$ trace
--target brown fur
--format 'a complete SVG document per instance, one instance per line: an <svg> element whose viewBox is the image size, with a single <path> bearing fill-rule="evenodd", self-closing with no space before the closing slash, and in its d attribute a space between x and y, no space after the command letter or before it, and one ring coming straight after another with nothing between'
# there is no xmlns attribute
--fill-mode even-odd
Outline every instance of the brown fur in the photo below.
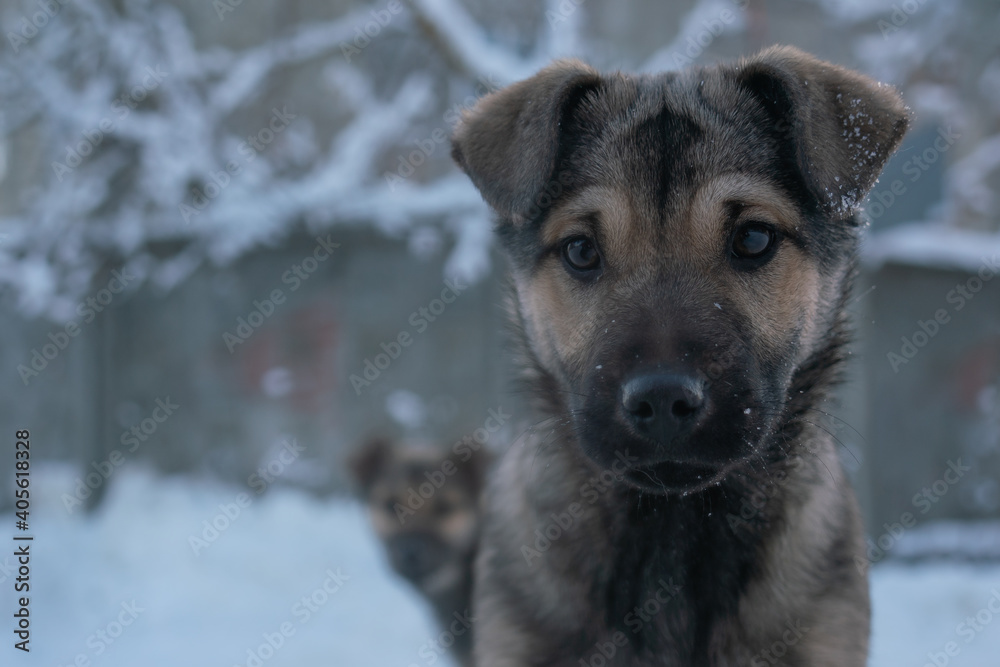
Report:
<svg viewBox="0 0 1000 667"><path fill-rule="evenodd" d="M482 547L476 568L477 661L480 667L611 665L864 665L870 624L867 578L853 563L863 552L861 519L830 435L813 424L839 374L847 332L845 309L860 231L857 208L907 129L907 114L895 90L786 46L737 63L652 76L604 75L577 61L558 61L535 76L488 96L464 116L453 137L453 156L498 215L497 231L512 266L512 306L524 374L544 421L513 448L491 481ZM597 268L573 268L570 247L584 243L600 255ZM758 258L737 252L739 239L770 241ZM757 492L766 498L747 513L745 502Z"/></svg>
<svg viewBox="0 0 1000 667"><path fill-rule="evenodd" d="M473 564L477 552L482 512L480 498L486 470L490 457L485 450L466 447L458 455L424 443L394 443L382 438L372 438L356 451L349 461L349 467L368 506L370 519L377 535L384 545L393 569L417 588L430 604L441 629L451 631L456 641L449 651L456 662L466 667L471 665L472 632L460 620L470 618Z"/></svg>

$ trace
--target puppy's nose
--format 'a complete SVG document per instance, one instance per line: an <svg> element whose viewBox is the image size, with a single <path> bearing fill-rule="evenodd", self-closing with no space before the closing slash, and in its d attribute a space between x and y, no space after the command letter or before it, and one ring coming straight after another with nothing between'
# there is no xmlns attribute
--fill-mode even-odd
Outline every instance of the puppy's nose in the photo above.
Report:
<svg viewBox="0 0 1000 667"><path fill-rule="evenodd" d="M399 561L403 570L409 574L415 574L420 572L423 568L423 555L422 551L412 544L401 547L399 551Z"/></svg>
<svg viewBox="0 0 1000 667"><path fill-rule="evenodd" d="M400 534L391 539L389 547L392 562L399 573L408 578L413 579L423 576L432 566L432 558L425 540L419 536L404 534Z"/></svg>
<svg viewBox="0 0 1000 667"><path fill-rule="evenodd" d="M691 429L699 420L706 407L703 382L695 377L674 373L648 373L634 376L622 384L621 401L625 418L639 434L659 443L667 442Z"/></svg>

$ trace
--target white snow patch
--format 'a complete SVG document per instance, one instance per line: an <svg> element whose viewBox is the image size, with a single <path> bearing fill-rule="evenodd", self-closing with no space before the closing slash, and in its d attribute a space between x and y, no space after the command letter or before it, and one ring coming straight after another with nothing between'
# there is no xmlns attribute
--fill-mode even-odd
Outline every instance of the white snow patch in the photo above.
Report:
<svg viewBox="0 0 1000 667"><path fill-rule="evenodd" d="M967 521L940 520L915 527L905 532L892 547L892 557L897 558L926 558L959 555L968 560L992 560L1000 562L1000 521Z"/></svg>
<svg viewBox="0 0 1000 667"><path fill-rule="evenodd" d="M862 246L862 257L865 264L874 269L888 262L892 262L946 269L956 269L974 272L984 265L986 260L1000 254L1000 234L961 229L937 223L912 223L899 226L868 236Z"/></svg>
<svg viewBox="0 0 1000 667"><path fill-rule="evenodd" d="M409 390L398 389L391 392L386 398L386 409L393 420L408 429L416 429L420 427L426 422L428 415L427 407L423 399L417 394Z"/></svg>
<svg viewBox="0 0 1000 667"><path fill-rule="evenodd" d="M439 634L417 593L387 568L382 548L374 537L362 506L345 500L318 500L300 491L276 487L257 497L252 489L176 477L162 477L128 464L115 472L105 503L93 516L67 513L58 498L73 491L77 471L66 466L50 464L33 467L33 513L32 603L33 637L29 659L7 652L4 665L69 665L81 654L102 667L173 667L177 665L246 665L249 653L265 642L263 636L289 621L295 631L264 665L271 667L310 665L391 666L426 665L418 651ZM238 493L246 493L254 500L212 544L195 556L187 540L220 512L219 505L233 503ZM134 601L143 611L101 655L96 655L94 634L117 619L122 604ZM296 605L323 585L328 569L350 578L308 617ZM11 545L9 528L1 538Z"/></svg>
<svg viewBox="0 0 1000 667"><path fill-rule="evenodd" d="M871 571L872 619L872 633L869 664L875 667L910 667L931 664L928 653L941 654L949 642L955 642L960 652L947 663L951 667L994 667L1000 654L1000 614L988 612L993 622L982 626L982 632L960 633L959 627L990 604L996 609L1000 601L1000 568L996 565L976 565L933 563L912 566L892 563L873 567Z"/></svg>

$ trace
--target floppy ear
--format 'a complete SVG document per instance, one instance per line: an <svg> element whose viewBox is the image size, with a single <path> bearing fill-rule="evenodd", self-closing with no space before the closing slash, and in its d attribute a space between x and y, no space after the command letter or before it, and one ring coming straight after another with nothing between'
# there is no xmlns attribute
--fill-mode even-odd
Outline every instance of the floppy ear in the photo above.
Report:
<svg viewBox="0 0 1000 667"><path fill-rule="evenodd" d="M368 440L348 458L347 464L352 476L363 492L367 493L391 455L392 444L387 440L380 437L373 437Z"/></svg>
<svg viewBox="0 0 1000 667"><path fill-rule="evenodd" d="M760 100L776 122L776 126L791 142L797 165L810 189L827 212L842 218L852 214L873 185L889 157L898 146L909 125L907 110L897 90L858 73L820 60L793 47L772 47L742 62L737 68L737 81Z"/></svg>
<svg viewBox="0 0 1000 667"><path fill-rule="evenodd" d="M560 122L566 109L585 92L598 84L601 79L597 71L577 60L561 60L553 63L531 78L513 84L481 99L473 109L464 112L452 135L452 157L478 188L486 202L503 218L519 223L532 217L529 213L538 196L554 174L559 147Z"/></svg>

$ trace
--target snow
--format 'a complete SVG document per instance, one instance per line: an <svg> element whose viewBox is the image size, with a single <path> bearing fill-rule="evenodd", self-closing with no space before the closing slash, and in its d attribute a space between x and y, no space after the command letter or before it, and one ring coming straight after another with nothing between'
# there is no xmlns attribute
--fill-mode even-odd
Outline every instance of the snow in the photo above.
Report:
<svg viewBox="0 0 1000 667"><path fill-rule="evenodd" d="M938 656L939 664L955 667L996 667L1000 659L1000 615L989 610L991 602L994 609L1000 608L1000 567L935 563L915 566L885 565L873 567L871 581L873 603L873 631L869 664L873 667L912 666L933 665L929 654L941 654L950 642L954 642L960 652L952 658ZM978 616L987 621L979 632L963 632L959 628L966 628L966 618Z"/></svg>
<svg viewBox="0 0 1000 667"><path fill-rule="evenodd" d="M341 500L320 500L299 491L276 486L257 497L252 490L192 478L163 477L129 464L112 473L112 485L102 507L91 516L65 510L59 496L74 489L77 472L64 464L48 464L33 467L32 550L32 648L30 659L6 650L5 665L70 665L81 654L100 667L200 665L222 666L256 664L248 655L283 626L294 630L262 664L268 667L325 665L422 667L432 664L431 640L439 636L418 596L390 572L358 503ZM880 563L872 568L873 624L872 667L919 667L952 640L961 650L948 664L958 667L996 667L1000 648L1000 617L987 610L993 591L1000 591L1000 565L945 564L939 561L920 565ZM249 505L197 556L187 541L242 492L253 497ZM341 575L347 577L335 594L314 596L314 612L295 605ZM980 632L957 634L959 625L975 614L992 619ZM109 646L96 639L98 629L116 635L119 616L131 622ZM12 558L0 563L0 579L11 577ZM5 609L12 608L10 582L2 583ZM125 611L133 602L139 610L134 619Z"/></svg>
<svg viewBox="0 0 1000 667"><path fill-rule="evenodd" d="M423 426L427 419L428 415L427 407L423 399L416 393L406 389L398 389L391 392L386 398L385 404L387 413L399 424L410 431L414 431Z"/></svg>
<svg viewBox="0 0 1000 667"><path fill-rule="evenodd" d="M507 49L503 49L489 40L480 26L475 22L462 5L454 0L412 0L411 6L435 32L437 38L451 54L461 62L465 70L475 78L492 75L500 78L503 83L509 83L530 76L547 63L547 58L527 59L518 58Z"/></svg>
<svg viewBox="0 0 1000 667"><path fill-rule="evenodd" d="M401 580L390 573L361 508L354 502L317 500L301 492L276 487L257 497L253 490L175 477L161 478L139 467L115 470L105 505L93 516L67 512L58 498L74 488L76 474L63 466L36 466L32 474L36 500L32 512L32 641L30 658L5 662L15 651L5 650L4 665L70 665L79 653L101 666L247 665L248 654L289 621L295 631L265 665L421 666L428 664L418 652L440 633L426 615L421 599ZM195 556L188 539L220 512L219 504L233 504L240 492L252 496L252 501L210 545ZM99 639L87 639L117 620L123 604L134 602L142 611L112 644L98 656ZM296 604L322 587L328 571L348 577L335 594L313 596L315 612ZM11 586L3 584L4 609L11 609Z"/></svg>
<svg viewBox="0 0 1000 667"><path fill-rule="evenodd" d="M993 221L1000 213L995 190L987 183L988 177L1000 169L1000 133L981 139L974 150L952 165L947 175L947 184L951 200L961 202L983 216Z"/></svg>
<svg viewBox="0 0 1000 667"><path fill-rule="evenodd" d="M708 44L722 36L742 33L746 26L744 12L740 3L729 0L699 0L688 12L681 21L674 39L654 53L638 70L645 73L675 70L700 56L706 47L704 40L708 39Z"/></svg>
<svg viewBox="0 0 1000 667"><path fill-rule="evenodd" d="M976 272L984 266L996 265L997 257L1000 252L1000 233L994 233L962 229L938 223L923 222L897 226L867 237L862 247L862 258L866 265L874 269L888 262L904 263L942 269L954 269Z"/></svg>
<svg viewBox="0 0 1000 667"><path fill-rule="evenodd" d="M911 559L946 556L950 554L962 554L964 558L972 560L992 560L1000 562L1000 531L996 522L990 521L968 521L941 520L915 527L903 534L892 547L892 553L894 557Z"/></svg>
<svg viewBox="0 0 1000 667"><path fill-rule="evenodd" d="M80 0L62 7L60 19L46 26L17 57L0 52L0 92L8 102L0 119L2 141L37 127L41 169L32 179L39 184L0 214L5 243L0 244L0 288L11 287L23 314L65 320L85 297L91 279L108 258L125 262L136 279L131 288L146 280L168 290L205 264L223 265L258 247L275 245L303 225L312 233L338 226L365 225L397 237L416 227L434 225L450 232L457 241L447 264L453 275L479 278L489 272L489 211L468 179L449 167L445 176L432 181L430 168L390 189L384 165L412 152L414 138L426 139L425 116L435 109L440 81L417 67L384 94L344 56L340 45L352 43L356 27L372 20L366 6L329 21L305 21L274 38L236 53L219 47L197 48L191 27L176 7L127 2L119 14L92 0ZM549 59L544 53L525 60L505 56L500 46L488 48L481 30L465 32L471 19L450 0L423 0L413 10L430 12L443 36L456 42L459 55L479 54L475 64L504 81L525 76ZM325 114L309 118L294 98L265 103L277 77L313 61L321 63ZM406 10L381 29L398 34L413 30L413 15ZM148 250L164 240L181 248L165 258ZM317 142L317 127L336 129L329 142ZM447 163L447 149L430 156Z"/></svg>

